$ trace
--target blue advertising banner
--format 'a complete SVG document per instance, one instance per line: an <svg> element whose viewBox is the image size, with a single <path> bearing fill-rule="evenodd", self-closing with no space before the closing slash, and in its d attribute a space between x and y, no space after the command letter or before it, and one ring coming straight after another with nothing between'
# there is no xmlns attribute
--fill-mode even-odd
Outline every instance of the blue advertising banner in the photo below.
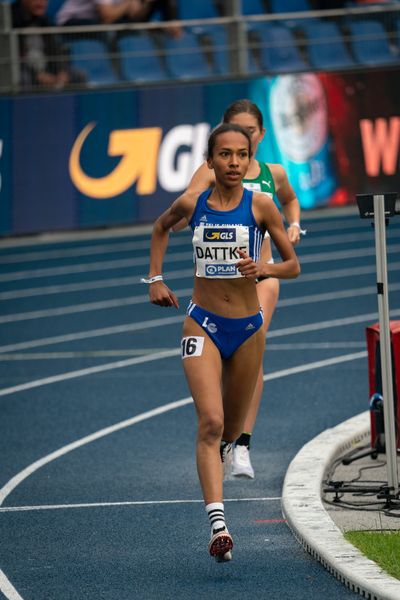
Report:
<svg viewBox="0 0 400 600"><path fill-rule="evenodd" d="M68 229L76 227L77 221L76 191L70 179L67 168L69 152L75 136L74 119L74 96L45 97L35 98L18 97L13 101L12 126L13 149L12 154L12 193L13 233L26 233L49 230Z"/></svg>
<svg viewBox="0 0 400 600"><path fill-rule="evenodd" d="M91 94L84 94L76 97L75 141L71 146L68 164L69 175L77 191L79 200L78 225L82 227L135 222L138 218L138 211L133 184L141 160L144 164L146 159L141 150L139 141L140 137L137 133L140 127L137 106L138 92L122 91Z"/></svg>
<svg viewBox="0 0 400 600"><path fill-rule="evenodd" d="M12 198L11 191L12 187L11 180L11 154L12 150L11 121L12 101L6 98L0 98L0 235L6 235L13 232L12 219Z"/></svg>
<svg viewBox="0 0 400 600"><path fill-rule="evenodd" d="M339 188L335 169L331 135L329 129L327 100L324 88L318 76L312 72L296 75L288 75L253 81L250 87L249 95L263 112L267 133L259 149L258 158L262 161L282 164L301 204L306 209L325 204L332 198Z"/></svg>
<svg viewBox="0 0 400 600"><path fill-rule="evenodd" d="M399 107L400 70L387 71L361 71L357 73L305 73L230 82L137 88L133 90L93 91L78 94L7 98L0 99L0 201L0 235L145 222L153 221L187 186L193 173L202 162L210 129L219 123L227 106L239 98L249 98L259 106L263 114L266 133L257 155L258 160L283 164L303 209L354 202L356 193L399 189L400 122ZM363 90L375 88L381 91L370 100Z"/></svg>

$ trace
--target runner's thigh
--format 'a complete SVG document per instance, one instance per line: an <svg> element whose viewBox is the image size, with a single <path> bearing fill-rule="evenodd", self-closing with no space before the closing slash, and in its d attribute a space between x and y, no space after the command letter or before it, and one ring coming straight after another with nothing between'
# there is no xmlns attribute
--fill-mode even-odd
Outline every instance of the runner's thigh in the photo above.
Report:
<svg viewBox="0 0 400 600"><path fill-rule="evenodd" d="M191 391L198 414L223 414L221 386L222 363L219 351L208 335L204 331L191 317L186 317L183 328L182 345L182 359L184 371Z"/></svg>

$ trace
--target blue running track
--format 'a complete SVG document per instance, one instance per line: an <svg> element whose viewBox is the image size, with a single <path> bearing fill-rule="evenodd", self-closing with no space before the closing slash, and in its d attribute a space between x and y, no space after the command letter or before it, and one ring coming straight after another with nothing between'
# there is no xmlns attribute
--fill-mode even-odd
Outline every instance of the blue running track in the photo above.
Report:
<svg viewBox="0 0 400 600"><path fill-rule="evenodd" d="M368 409L368 390L365 327L377 321L376 277L374 235L368 221L361 221L355 211L312 213L303 222L308 232L298 249L303 272L298 280L282 283L280 301L271 325L264 361L266 377L264 397L253 438L252 454L256 475L255 481L232 481L225 484L226 516L235 541L234 558L229 564L216 564L207 554L209 530L195 468L196 417L180 365L179 348L181 326L193 282L189 232L173 235L165 264L166 279L181 301L180 311L152 306L147 302L147 288L138 281L147 272L149 233L143 229L0 241L0 591L7 600L167 600L223 598L261 598L271 600L343 600L356 597L301 548L283 520L279 501L286 469L297 451L318 433ZM400 319L399 226L394 219L387 232L391 319Z"/></svg>

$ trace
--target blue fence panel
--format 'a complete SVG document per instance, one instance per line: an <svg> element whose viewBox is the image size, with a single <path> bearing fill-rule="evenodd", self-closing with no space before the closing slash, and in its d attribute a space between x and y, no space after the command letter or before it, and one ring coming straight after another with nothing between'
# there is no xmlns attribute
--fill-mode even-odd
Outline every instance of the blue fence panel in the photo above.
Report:
<svg viewBox="0 0 400 600"><path fill-rule="evenodd" d="M70 149L75 136L74 121L74 108L75 100L73 96L64 96L23 97L16 98L13 102L12 127L13 144L12 173L13 233L27 233L48 230L70 229L77 226L76 192L68 174L67 166Z"/></svg>
<svg viewBox="0 0 400 600"><path fill-rule="evenodd" d="M398 111L400 70L386 71L365 71L357 73L306 73L229 82L136 88L132 90L94 91L77 94L60 94L26 97L0 98L0 235L145 222L153 221L187 186L194 171L202 163L210 129L219 123L226 106L240 98L251 98L263 112L266 134L259 148L257 159L283 165L304 209L352 202L356 192L399 190L400 118ZM364 89L381 89L380 97L365 97Z"/></svg>
<svg viewBox="0 0 400 600"><path fill-rule="evenodd" d="M89 226L108 225L135 222L138 215L138 210L133 182L138 161L141 157L134 135L139 126L137 114L137 103L138 91L125 91L123 92L102 92L90 94L82 94L77 97L76 139L72 148L69 170L79 195L79 226L84 227Z"/></svg>
<svg viewBox="0 0 400 600"><path fill-rule="evenodd" d="M0 235L7 235L13 232L12 219L12 201L11 190L12 186L11 177L11 158L12 148L11 121L12 101L6 98L0 98Z"/></svg>

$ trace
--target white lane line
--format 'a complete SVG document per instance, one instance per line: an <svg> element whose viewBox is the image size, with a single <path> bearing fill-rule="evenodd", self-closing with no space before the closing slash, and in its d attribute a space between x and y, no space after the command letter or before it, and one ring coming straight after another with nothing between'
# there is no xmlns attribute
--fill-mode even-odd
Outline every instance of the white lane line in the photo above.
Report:
<svg viewBox="0 0 400 600"><path fill-rule="evenodd" d="M9 281L13 281L70 274L75 274L112 269L130 268L134 266L147 266L149 261L148 255L143 257L105 261L58 267L53 267L38 269L18 271L6 273L0 275L0 281L4 282ZM304 264L328 261L328 262L375 255L375 246L368 246L363 248L333 252L332 251L320 253L303 254L300 246L298 250L300 262ZM167 254L166 256L165 263L183 261L192 262L192 256L189 250L183 252ZM392 244L387 247L387 254L396 253L400 250L400 244Z"/></svg>
<svg viewBox="0 0 400 600"><path fill-rule="evenodd" d="M17 271L6 273L0 275L0 281L4 282L9 281L15 281L23 279L30 279L57 276L61 275L86 273L96 271L103 271L111 269L115 269L130 268L136 266L148 266L149 260L149 256L147 255L142 257L112 260L90 263L82 263L75 265L68 265L60 267L53 267L29 270ZM166 254L165 263L171 262L184 261L190 262L193 258L189 250L181 253Z"/></svg>
<svg viewBox="0 0 400 600"><path fill-rule="evenodd" d="M101 229L94 228L85 230L74 230L63 232L47 232L34 235L19 236L12 238L0 239L0 249L5 248L16 248L49 244L54 244L85 241L92 240L122 238L143 236L151 234L153 227L151 223L146 225L134 225Z"/></svg>
<svg viewBox="0 0 400 600"><path fill-rule="evenodd" d="M192 398L184 398L184 399L174 402L168 404L146 412L124 421L103 429L65 446L33 463L9 480L0 490L0 507L11 492L23 481L32 474L46 464L82 446L114 432L133 425L155 416L186 405L192 403ZM343 362L356 359L362 357L355 354L332 358L327 361L319 361L305 365L300 365L298 368L300 372ZM3 579L0 579L0 589L6 596L7 600L23 600L17 593L2 571ZM295 374L297 368L291 368L267 375L263 379L268 380ZM365 356L367 353L357 353Z"/></svg>
<svg viewBox="0 0 400 600"><path fill-rule="evenodd" d="M135 501L106 502L86 503L69 504L47 505L16 506L8 507L0 507L0 513L11 512L22 512L33 511L56 510L75 509L90 508L103 508L127 506L152 506L184 504L204 504L204 499L178 499L174 500ZM259 502L280 501L282 497L256 497L252 498L224 498L224 502L238 503L243 502Z"/></svg>
<svg viewBox="0 0 400 600"><path fill-rule="evenodd" d="M122 368L134 365L170 357L175 356L181 353L180 347L175 349L167 350L159 352L150 356L149 355L127 359L77 370L56 375L28 382L7 388L0 389L0 397L27 390L71 379Z"/></svg>
<svg viewBox="0 0 400 600"><path fill-rule="evenodd" d="M141 356L147 354L149 355L171 349L169 348L144 348L122 349L91 351L72 351L60 352L56 351L50 352L14 353L0 353L0 361L17 360L36 360L53 359L57 360L62 359L91 358L134 356ZM343 344L340 346L349 347Z"/></svg>
<svg viewBox="0 0 400 600"><path fill-rule="evenodd" d="M121 430L159 415L192 403L192 397L186 398L172 402L140 414L100 430L77 440L60 448L36 461L21 471L6 483L0 490L0 507L8 495L23 481L43 466L61 457L78 448Z"/></svg>
<svg viewBox="0 0 400 600"><path fill-rule="evenodd" d="M342 290L317 294L313 294L280 300L278 305L280 308L320 302L337 300L356 297L361 297L377 293L376 285L372 286L360 287L359 288ZM400 283L399 283L389 285L389 292L392 292L400 290Z"/></svg>
<svg viewBox="0 0 400 600"><path fill-rule="evenodd" d="M9 600L23 600L23 599L8 579L2 570L0 568L0 589L5 596Z"/></svg>
<svg viewBox="0 0 400 600"><path fill-rule="evenodd" d="M184 315L150 320L139 323L128 323L121 325L102 328L69 334L65 334L44 338L0 346L0 352L4 352L26 349L85 339L113 335L122 334L131 332L172 325L183 322Z"/></svg>
<svg viewBox="0 0 400 600"><path fill-rule="evenodd" d="M121 227L112 227L105 229L100 229L76 230L65 232L49 232L43 233L33 236L31 235L0 239L0 249L7 248L34 246L46 244L55 244L73 242L78 242L91 240L124 238L151 235L153 224L139 225L135 225L125 225ZM347 206L345 207L324 208L324 210L308 211L304 214L303 223L309 227L314 227L318 231L321 226L323 230L330 231L337 229L354 228L358 229L365 228L365 224L360 219L356 206ZM183 232L176 233L176 235L183 235L188 229Z"/></svg>
<svg viewBox="0 0 400 600"><path fill-rule="evenodd" d="M368 229L365 231L358 231L355 233L339 233L333 236L313 235L314 231L310 229L310 236L307 235L302 239L299 247L304 248L308 248L320 246L334 246L342 244L347 244L369 241L373 244L374 242L374 235L373 230ZM399 231L394 229L389 229L386 234L388 240L399 237Z"/></svg>
<svg viewBox="0 0 400 600"><path fill-rule="evenodd" d="M374 312L375 313L368 313L349 317L311 323L299 326L290 327L269 331L267 335L267 339L270 339L283 336L305 333L313 331L317 331L347 325L351 326L360 323L371 321L375 322L378 318L378 313ZM391 310L391 317L400 316L400 309Z"/></svg>
<svg viewBox="0 0 400 600"><path fill-rule="evenodd" d="M133 349L122 349L91 351L69 351L61 352L57 351L47 352L0 353L0 361L24 361L47 360L60 360L82 358L87 358L135 356L149 355L171 349L169 348L137 348ZM325 349L338 349L365 348L365 342L345 341L340 342L276 343L272 343L268 344L268 351L274 351L289 350L291 351Z"/></svg>
<svg viewBox="0 0 400 600"><path fill-rule="evenodd" d="M88 246L83 246L60 249L43 250L31 252L20 252L20 253L0 255L0 260L1 264L12 264L35 261L42 261L85 256L102 255L115 253L130 252L143 249L148 251L150 246L150 238L144 240L124 242L119 242L107 244ZM185 239L171 237L169 241L169 246L175 246L188 243L189 237L185 235ZM354 236L348 240L354 242Z"/></svg>
<svg viewBox="0 0 400 600"><path fill-rule="evenodd" d="M6 388L0 389L0 397L10 395L19 392L67 380L126 367L175 356L179 355L181 352L180 348L176 348L153 354L119 361L77 370L63 373L13 386ZM323 366L330 364L335 364L334 359L331 358L313 363L315 368L319 368L319 362ZM366 351L344 356L353 356L356 358L366 355ZM281 376L287 372L291 375L292 369L276 372ZM270 375L266 375L263 380L267 381L274 378ZM300 367L294 367L294 369L300 369L298 372L302 372Z"/></svg>
<svg viewBox="0 0 400 600"><path fill-rule="evenodd" d="M106 310L126 306L130 306L140 304L149 304L149 299L148 292L147 294L131 297L117 298L117 299L72 305L51 309L45 309L21 313L17 313L6 315L0 317L0 324L45 318L64 316L68 314L77 314L85 312L90 312L100 310ZM190 297L192 293L193 287L174 291L180 297Z"/></svg>
<svg viewBox="0 0 400 600"><path fill-rule="evenodd" d="M75 341L84 339L129 333L133 331L145 330L157 327L163 327L176 324L183 321L184 315L178 316L151 320L140 323L127 323L122 325L79 332L43 338L0 346L0 352L10 352ZM268 339L289 335L305 333L322 329L326 329L370 321L376 321L378 318L378 313L374 312L355 316L311 323L300 326L296 326L268 331ZM391 317L400 316L400 309L391 311Z"/></svg>
<svg viewBox="0 0 400 600"><path fill-rule="evenodd" d="M300 246L298 253L300 264L306 264L326 261L330 263L337 260L346 260L350 258L354 258L371 256L375 256L376 253L374 245L368 247L350 250L346 250L335 252L330 251L322 253L307 254L303 254ZM387 253L398 253L400 249L400 244L393 244L387 248Z"/></svg>
<svg viewBox="0 0 400 600"><path fill-rule="evenodd" d="M0 324L17 322L49 318L60 317L70 314L77 314L102 310L107 310L115 308L140 304L146 304L150 301L147 292L147 294L130 297L116 298L116 299L71 305L55 308L50 308L26 312L8 314L0 317ZM317 294L312 294L293 298L285 299L279 301L279 308L309 304L317 302L330 301L347 298L358 297L376 294L376 285L369 286ZM175 294L180 298L187 298L191 296L193 287L175 290ZM389 285L389 292L398 291L400 288L400 283Z"/></svg>
<svg viewBox="0 0 400 600"><path fill-rule="evenodd" d="M360 266L352 268L334 269L325 270L321 272L305 273L300 275L299 279L291 280L281 280L281 284L290 284L297 283L297 285L307 282L311 282L323 280L328 280L347 277L353 277L376 273L376 267L374 263L373 265ZM388 271L397 270L400 268L400 262L394 262L388 265Z"/></svg>
<svg viewBox="0 0 400 600"><path fill-rule="evenodd" d="M291 375L308 371L312 369L316 369L334 365L359 359L367 356L367 350L329 358L314 362L285 369L269 374L263 376L264 381L269 381L283 377L289 376Z"/></svg>
<svg viewBox="0 0 400 600"><path fill-rule="evenodd" d="M6 300L26 297L56 294L62 294L81 291L103 289L115 287L130 286L140 285L144 289L145 289L138 276L134 277L131 276L108 279L104 279L72 284L64 284L14 290L0 293L0 300ZM166 280L181 279L184 277L193 277L194 270L192 268L188 269L181 269L171 272L167 272L163 275Z"/></svg>
<svg viewBox="0 0 400 600"><path fill-rule="evenodd" d="M0 490L0 507L11 492L23 481L43 466L74 450L94 441L141 422L159 415L184 406L193 402L191 396L183 399L173 402L145 412L133 417L100 430L64 446L36 461L24 469L7 482ZM328 359L300 365L290 368L277 371L264 376L264 381L269 381L289 376L318 368L322 368L345 362L356 360L367 356L367 351L354 353L333 357ZM143 362L157 359L152 357L144 357Z"/></svg>
<svg viewBox="0 0 400 600"><path fill-rule="evenodd" d="M137 250L149 250L150 242L150 238L144 240L91 245L78 246L74 245L73 247L58 249L47 249L9 254L0 255L0 260L1 264L16 264L26 262L57 260L65 258L71 258L85 256L107 255L115 253L131 252ZM343 244L358 242L369 240L373 241L373 232L368 230L366 231L357 231L357 233L338 233L336 236L312 235L303 239L301 243L302 248ZM190 240L190 236L188 232L186 235L182 234L179 238L175 237L170 237L169 242L169 246L186 246ZM387 239L393 238L397 236L398 232L391 228L387 233ZM314 232L310 230L311 235Z"/></svg>
<svg viewBox="0 0 400 600"><path fill-rule="evenodd" d="M342 342L323 342L287 343L267 343L267 347L268 351L283 350L300 351L298 350L338 349L365 348L365 342L356 342L343 340ZM27 354L23 354L19 355L24 358ZM0 355L0 361L2 356Z"/></svg>
<svg viewBox="0 0 400 600"><path fill-rule="evenodd" d="M66 284L11 290L0 293L0 300L4 301L21 298L57 294L63 294L82 291L103 289L117 287L142 285L139 280L139 277L130 277L125 277L106 279L70 284ZM368 265L352 268L347 268L303 274L302 272L300 279L292 280L281 280L281 285L284 285L296 283L298 285L303 283L310 282L329 280L336 278L355 277L375 273L376 269L376 265ZM181 269L164 273L167 281L193 276L193 268L188 269ZM400 262L394 262L388 265L388 271L397 271L400 267Z"/></svg>

